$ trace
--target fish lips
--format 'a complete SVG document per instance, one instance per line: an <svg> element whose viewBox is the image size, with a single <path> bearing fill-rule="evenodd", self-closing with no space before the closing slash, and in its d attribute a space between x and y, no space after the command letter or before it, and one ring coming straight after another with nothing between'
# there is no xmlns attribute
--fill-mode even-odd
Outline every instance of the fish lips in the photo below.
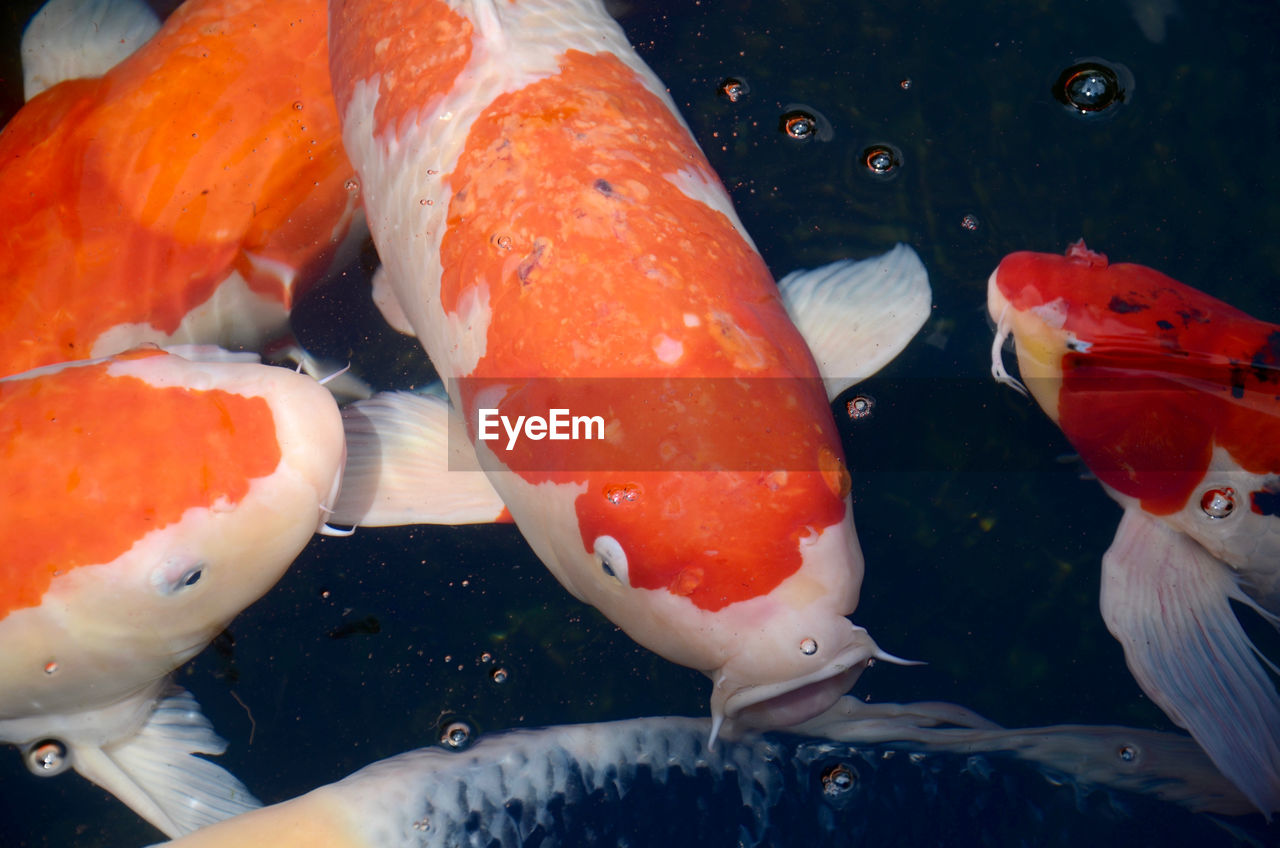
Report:
<svg viewBox="0 0 1280 848"><path fill-rule="evenodd" d="M825 664L805 674L774 682L733 685L731 671L723 668L717 676L711 704L714 724L717 730L721 721L730 720L738 727L769 729L797 724L822 713L851 688L872 659L881 658L902 662L896 658L882 651L862 627L850 625L850 631L845 645Z"/></svg>

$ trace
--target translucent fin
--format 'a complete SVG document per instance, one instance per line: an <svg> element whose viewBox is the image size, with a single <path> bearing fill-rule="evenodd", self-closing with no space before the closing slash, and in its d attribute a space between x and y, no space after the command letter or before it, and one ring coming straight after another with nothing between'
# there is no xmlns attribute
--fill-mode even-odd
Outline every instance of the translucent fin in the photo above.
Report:
<svg viewBox="0 0 1280 848"><path fill-rule="evenodd" d="M101 76L151 38L161 25L158 17L143 0L49 0L29 22L22 39L21 54L24 76L24 98L29 101L41 92L67 79Z"/></svg>
<svg viewBox="0 0 1280 848"><path fill-rule="evenodd" d="M1265 815L1280 810L1280 697L1229 604L1230 599L1252 604L1239 588L1229 567L1212 557L1197 542L1137 508L1125 512L1112 545L1103 558L1102 611L1109 629L1123 645L1128 666L1140 686L1174 722L1187 729L1219 768Z"/></svg>
<svg viewBox="0 0 1280 848"><path fill-rule="evenodd" d="M379 266L374 273L372 281L372 297L375 304L386 321L396 331L409 336L416 336L415 331L404 312L396 295L386 276L385 266Z"/></svg>
<svg viewBox="0 0 1280 848"><path fill-rule="evenodd" d="M102 748L74 746L74 766L83 776L107 790L171 838L261 806L241 782L225 770L194 753L221 754L227 745L214 731L193 697L186 690L170 685L142 728L134 735Z"/></svg>
<svg viewBox="0 0 1280 848"><path fill-rule="evenodd" d="M855 698L842 698L825 713L787 731L860 744L900 743L907 750L964 753L1004 751L1082 782L1148 794L1195 810L1239 816L1253 811L1253 806L1219 771L1195 742L1184 735L1117 726L1069 725L1005 729L962 706L945 702L891 703L865 703Z"/></svg>
<svg viewBox="0 0 1280 848"><path fill-rule="evenodd" d="M388 392L348 405L342 412L347 439L347 458L340 491L330 521L339 524L374 526L485 523L500 520L506 507L480 467L460 422L454 422L454 435L450 437L450 405L443 393Z"/></svg>
<svg viewBox="0 0 1280 848"><path fill-rule="evenodd" d="M790 273L778 283L787 311L810 346L831 399L861 380L875 373L901 352L927 320L932 305L927 272L916 253L908 246L900 243L884 255L860 261L842 260L815 269Z"/></svg>

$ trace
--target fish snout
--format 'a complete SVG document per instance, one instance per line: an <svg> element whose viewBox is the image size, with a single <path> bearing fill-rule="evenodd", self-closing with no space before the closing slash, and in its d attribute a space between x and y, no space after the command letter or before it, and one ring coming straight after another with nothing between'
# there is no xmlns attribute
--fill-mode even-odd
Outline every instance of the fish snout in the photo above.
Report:
<svg viewBox="0 0 1280 848"><path fill-rule="evenodd" d="M711 703L713 722L712 742L723 721L730 720L737 726L766 729L790 726L810 719L826 710L851 688L873 658L896 659L880 649L863 628L854 625L846 618L840 617L824 622L796 622L802 626L790 629L798 634L793 642L752 638L745 640L741 650L713 674L714 686Z"/></svg>

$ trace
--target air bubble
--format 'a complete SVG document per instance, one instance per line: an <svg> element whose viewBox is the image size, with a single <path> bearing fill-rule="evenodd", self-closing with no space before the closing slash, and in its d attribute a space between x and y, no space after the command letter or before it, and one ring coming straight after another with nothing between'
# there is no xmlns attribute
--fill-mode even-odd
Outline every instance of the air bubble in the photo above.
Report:
<svg viewBox="0 0 1280 848"><path fill-rule="evenodd" d="M611 485L606 487L604 493L605 498L610 504L617 505L638 500L641 494L641 489L639 485L630 483Z"/></svg>
<svg viewBox="0 0 1280 848"><path fill-rule="evenodd" d="M807 637L800 642L800 649L802 653L808 656L814 655L818 650L818 643L813 638Z"/></svg>
<svg viewBox="0 0 1280 848"><path fill-rule="evenodd" d="M58 662L54 660L49 660L44 666L44 673L51 676L57 673L60 667Z"/></svg>
<svg viewBox="0 0 1280 848"><path fill-rule="evenodd" d="M802 104L788 104L779 121L779 129L788 136L799 141L808 141L814 139L825 142L831 140L834 134L829 121L818 111Z"/></svg>
<svg viewBox="0 0 1280 848"><path fill-rule="evenodd" d="M886 144L876 144L866 148L862 153L862 162L866 170L873 176L879 178L885 178L895 175L902 162L902 154L895 148Z"/></svg>
<svg viewBox="0 0 1280 848"><path fill-rule="evenodd" d="M344 189L348 191L354 191L359 188L359 184L357 180L352 178L345 181L344 185Z"/></svg>
<svg viewBox="0 0 1280 848"><path fill-rule="evenodd" d="M496 234L491 238L491 242L497 247L502 250L511 250L514 242L510 236Z"/></svg>
<svg viewBox="0 0 1280 848"><path fill-rule="evenodd" d="M974 214L965 214L962 218L960 223L963 229L971 232L977 230L980 225L979 219Z"/></svg>
<svg viewBox="0 0 1280 848"><path fill-rule="evenodd" d="M732 77L728 77L721 81L717 88L717 94L733 103L737 103L749 94L750 89L747 83L743 79Z"/></svg>
<svg viewBox="0 0 1280 848"><path fill-rule="evenodd" d="M503 684L508 678L508 673L506 669L501 667L493 669L490 674L492 681L496 684Z"/></svg>
<svg viewBox="0 0 1280 848"><path fill-rule="evenodd" d="M70 763L65 744L55 739L46 739L35 743L25 751L24 756L25 763L29 771L38 776L51 777L61 773L69 767Z"/></svg>
<svg viewBox="0 0 1280 848"><path fill-rule="evenodd" d="M1203 493L1200 504L1203 511L1209 518L1216 520L1226 518L1234 511L1236 494L1233 488L1209 489Z"/></svg>
<svg viewBox="0 0 1280 848"><path fill-rule="evenodd" d="M455 750L461 750L469 744L473 731L469 724L460 720L454 720L444 726L441 736L442 745Z"/></svg>
<svg viewBox="0 0 1280 848"><path fill-rule="evenodd" d="M1133 746L1127 745L1123 745L1118 748L1117 753L1119 759L1127 763L1132 762L1137 759L1138 753L1137 751Z"/></svg>
<svg viewBox="0 0 1280 848"><path fill-rule="evenodd" d="M899 83L900 88L905 91L910 89L912 85L912 80L909 78L903 78Z"/></svg>
<svg viewBox="0 0 1280 848"><path fill-rule="evenodd" d="M1133 86L1133 78L1127 68L1096 58L1088 58L1079 61L1061 72L1052 87L1052 95L1069 110L1081 116L1097 116L1126 101Z"/></svg>
<svg viewBox="0 0 1280 848"><path fill-rule="evenodd" d="M824 795L829 798L837 798L849 792L856 785L856 777L853 771L847 765L837 764L823 771L821 778Z"/></svg>
<svg viewBox="0 0 1280 848"><path fill-rule="evenodd" d="M874 398L868 395L857 395L847 403L847 411L848 417L852 420L861 420L870 417L873 411L875 404Z"/></svg>
<svg viewBox="0 0 1280 848"><path fill-rule="evenodd" d="M301 111L304 107L302 101L293 101L292 108L297 111Z"/></svg>

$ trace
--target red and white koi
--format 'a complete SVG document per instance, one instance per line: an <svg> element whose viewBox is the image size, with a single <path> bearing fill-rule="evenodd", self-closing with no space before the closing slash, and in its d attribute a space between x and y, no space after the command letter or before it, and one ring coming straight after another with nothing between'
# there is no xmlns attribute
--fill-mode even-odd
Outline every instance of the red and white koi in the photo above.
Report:
<svg viewBox="0 0 1280 848"><path fill-rule="evenodd" d="M1218 766L1265 814L1280 811L1280 696L1229 603L1240 602L1276 625L1280 607L1280 326L1264 322L1154 270L1134 264L1114 264L1079 241L1062 256L1018 252L1003 259L989 281L988 307L999 327L991 363L997 380L1026 388L1058 426L1124 512L1116 537L1103 559L1102 612L1111 631L1123 645L1128 665L1141 687L1175 722L1189 730ZM1015 341L1022 384L1004 372L1000 345L1011 334Z"/></svg>
<svg viewBox="0 0 1280 848"><path fill-rule="evenodd" d="M43 775L71 767L108 790L171 837L257 805L240 781L194 752L219 753L225 748L190 695L168 682L168 673L200 652L235 616L274 584L324 520L339 483L345 447L340 416L330 393L307 375L254 362L197 362L153 349L140 349L110 358L45 367L0 380L0 600L0 740L23 747L30 770Z"/></svg>
<svg viewBox="0 0 1280 848"><path fill-rule="evenodd" d="M714 729L726 718L773 726L802 720L828 707L882 651L847 618L857 602L864 567L851 516L850 482L828 397L893 358L921 326L931 306L927 276L915 253L903 246L865 263L842 262L783 280L781 293L665 89L597 0L413 0L336 0L331 5L331 67L346 148L360 175L370 227L383 262L374 295L391 324L417 335L447 386L465 436L450 441L439 434L449 414L443 399L395 395L350 412L348 480L338 518L357 523L490 520L508 513L545 564L574 595L596 606L641 644L712 677ZM531 440L507 450L477 436L481 409L544 415L557 406L604 418L602 440ZM418 454L434 451L438 488L414 487L390 447L406 430L419 433ZM451 500L445 443L463 475L481 482Z"/></svg>

